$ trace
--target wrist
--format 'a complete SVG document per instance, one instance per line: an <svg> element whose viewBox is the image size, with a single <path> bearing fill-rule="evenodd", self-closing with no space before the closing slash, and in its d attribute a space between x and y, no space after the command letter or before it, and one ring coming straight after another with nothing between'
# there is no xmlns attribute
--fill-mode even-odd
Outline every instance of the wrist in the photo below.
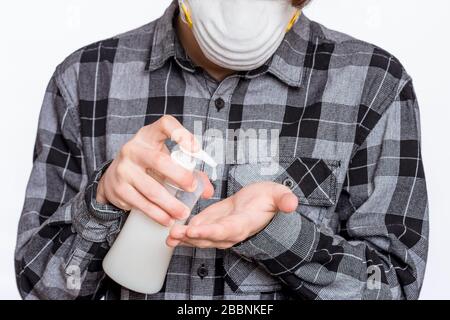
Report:
<svg viewBox="0 0 450 320"><path fill-rule="evenodd" d="M103 177L113 160L109 160L111 161L106 162L99 168L94 172L86 188L85 193L85 201L89 211L91 215L101 220L108 221L116 219L122 216L127 212L109 203L108 199L106 198L104 184L105 183ZM97 201L97 199L106 201L104 203Z"/></svg>
<svg viewBox="0 0 450 320"><path fill-rule="evenodd" d="M102 177L98 184L97 189L96 197L96 201L101 204L107 204L109 203L105 195L104 190L104 185L103 180L104 182L104 177Z"/></svg>

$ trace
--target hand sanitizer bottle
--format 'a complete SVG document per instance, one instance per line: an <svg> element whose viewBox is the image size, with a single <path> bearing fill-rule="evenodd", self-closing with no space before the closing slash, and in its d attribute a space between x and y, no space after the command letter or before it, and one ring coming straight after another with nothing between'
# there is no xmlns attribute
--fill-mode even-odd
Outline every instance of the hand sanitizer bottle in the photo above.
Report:
<svg viewBox="0 0 450 320"><path fill-rule="evenodd" d="M174 249L166 245L166 239L169 234L170 228L159 224L143 213L137 210L132 210L127 220L113 245L103 260L103 269L110 278L119 284L133 291L145 294L153 294L159 292L163 285L168 268ZM198 172L194 171L198 159L212 167L213 171L211 179L215 181L217 163L204 151L193 153L187 152L180 147L170 155L172 160L186 169L193 172L197 183L197 189L191 193L185 191L167 182L163 183L166 189L179 200L192 210L199 199L204 190L204 186ZM187 221L177 221L176 223L183 224Z"/></svg>

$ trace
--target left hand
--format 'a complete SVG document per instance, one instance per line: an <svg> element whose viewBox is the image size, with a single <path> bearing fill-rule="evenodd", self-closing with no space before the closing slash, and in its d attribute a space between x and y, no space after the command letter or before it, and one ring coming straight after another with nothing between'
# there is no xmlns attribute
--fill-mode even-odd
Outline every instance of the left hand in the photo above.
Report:
<svg viewBox="0 0 450 320"><path fill-rule="evenodd" d="M272 182L260 182L245 187L232 196L210 206L191 219L188 225L174 225L171 230L166 242L169 246L174 247L178 245L198 247L199 248L213 248L226 249L249 238L264 229L270 222L274 216L279 211L289 213L295 211L298 205L298 199L288 187Z"/></svg>

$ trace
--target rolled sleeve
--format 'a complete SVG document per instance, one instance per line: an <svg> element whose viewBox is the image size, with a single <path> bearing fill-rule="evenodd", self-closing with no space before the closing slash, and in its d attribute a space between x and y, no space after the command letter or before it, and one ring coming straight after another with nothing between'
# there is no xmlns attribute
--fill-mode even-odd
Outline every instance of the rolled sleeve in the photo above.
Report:
<svg viewBox="0 0 450 320"><path fill-rule="evenodd" d="M102 204L96 201L96 197L98 184L104 173L108 168L112 161L108 161L98 168L92 176L88 185L85 190L84 195L80 193L80 201L75 201L76 206L73 212L73 224L76 231L86 240L94 242L104 242L105 240L112 243L112 237L119 232L122 220L126 213L127 212L111 204Z"/></svg>
<svg viewBox="0 0 450 320"><path fill-rule="evenodd" d="M316 299L418 299L423 282L428 250L428 198L421 152L419 110L411 79L406 79L393 102L380 117L379 121L355 153L349 166L347 177L342 190L343 195L335 214L348 217L340 222L342 227L334 232L322 227L297 212L291 214L277 213L269 224L260 233L232 248L235 253L263 265L268 272L301 296Z"/></svg>

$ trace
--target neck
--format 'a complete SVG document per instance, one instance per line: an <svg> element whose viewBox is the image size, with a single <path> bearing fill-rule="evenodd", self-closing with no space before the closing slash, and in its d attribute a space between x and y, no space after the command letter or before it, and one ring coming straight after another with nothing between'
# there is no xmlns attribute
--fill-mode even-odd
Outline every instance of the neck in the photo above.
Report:
<svg viewBox="0 0 450 320"><path fill-rule="evenodd" d="M176 24L176 31L179 39L186 52L190 58L194 63L202 68L212 77L218 81L221 81L231 74L235 73L235 71L228 69L222 67L215 64L206 58L196 40L191 29L182 20L180 16L178 16Z"/></svg>

